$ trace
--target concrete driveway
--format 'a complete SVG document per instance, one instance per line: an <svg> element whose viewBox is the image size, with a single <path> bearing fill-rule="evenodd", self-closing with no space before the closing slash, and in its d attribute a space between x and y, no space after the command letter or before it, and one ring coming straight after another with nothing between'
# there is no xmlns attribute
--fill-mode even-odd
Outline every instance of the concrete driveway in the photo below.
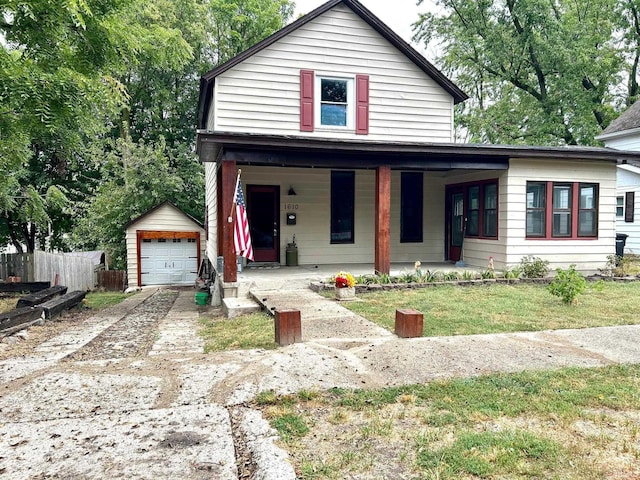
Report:
<svg viewBox="0 0 640 480"><path fill-rule="evenodd" d="M0 361L0 477L10 479L55 478L128 478L295 479L287 454L275 445L275 434L258 411L247 405L258 392L272 389L279 393L336 387L370 388L425 382L440 378L480 375L493 372L573 366L591 367L622 363L640 363L639 326L529 333L410 339L401 339L304 288L293 290L261 290L269 305L276 307L296 305L302 310L304 342L273 351L236 351L205 355L197 333L199 313L191 289L146 290L43 343L27 355Z"/></svg>

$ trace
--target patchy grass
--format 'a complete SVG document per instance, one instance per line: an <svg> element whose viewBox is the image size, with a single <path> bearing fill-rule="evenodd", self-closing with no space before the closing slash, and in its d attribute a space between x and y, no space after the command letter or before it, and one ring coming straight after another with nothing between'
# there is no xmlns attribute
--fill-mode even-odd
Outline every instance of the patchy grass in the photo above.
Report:
<svg viewBox="0 0 640 480"><path fill-rule="evenodd" d="M130 297L133 294L127 294L120 292L88 292L83 303L85 308L96 309L94 310L105 308L119 303Z"/></svg>
<svg viewBox="0 0 640 480"><path fill-rule="evenodd" d="M19 296L10 295L8 296L0 296L0 313L4 313L9 311L15 308L18 300Z"/></svg>
<svg viewBox="0 0 640 480"><path fill-rule="evenodd" d="M272 391L259 406L274 427L283 433L282 443L291 454L299 479L381 478L471 479L486 478L515 478L627 479L640 477L640 366L616 366L603 368L505 374L377 390L333 389L323 394L275 396Z"/></svg>
<svg viewBox="0 0 640 480"><path fill-rule="evenodd" d="M231 319L220 317L208 319L200 319L201 327L199 334L205 341L204 353L234 349L254 349L258 348L273 349L279 346L275 342L274 322L272 317L264 313L254 313Z"/></svg>
<svg viewBox="0 0 640 480"><path fill-rule="evenodd" d="M97 310L111 306L119 303L132 295L119 292L88 292L82 305L85 308L93 310ZM15 308L18 299L23 295L19 294L5 297L0 297L0 313L6 312Z"/></svg>
<svg viewBox="0 0 640 480"><path fill-rule="evenodd" d="M579 296L577 305L566 305L547 291L544 285L523 284L511 285L496 284L465 287L461 286L441 285L430 288L394 290L382 292L359 294L357 302L344 303L345 307L393 332L396 308L414 308L424 313L424 336L439 336L528 331L568 328L579 328L634 324L638 322L637 310L640 305L640 282L621 283L615 282L601 282L597 284L591 284L587 292Z"/></svg>

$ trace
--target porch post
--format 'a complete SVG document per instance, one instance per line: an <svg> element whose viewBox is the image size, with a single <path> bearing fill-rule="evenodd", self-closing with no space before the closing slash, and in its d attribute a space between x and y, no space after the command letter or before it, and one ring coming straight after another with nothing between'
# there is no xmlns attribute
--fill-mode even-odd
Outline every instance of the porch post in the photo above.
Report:
<svg viewBox="0 0 640 480"><path fill-rule="evenodd" d="M221 242L224 261L224 269L223 280L228 283L237 281L237 276L236 255L234 251L233 241L234 223L229 223L228 218L231 213L237 174L235 161L222 160L222 221L223 225Z"/></svg>
<svg viewBox="0 0 640 480"><path fill-rule="evenodd" d="M390 218L391 174L390 166L381 166L376 168L375 226L375 274L390 274Z"/></svg>

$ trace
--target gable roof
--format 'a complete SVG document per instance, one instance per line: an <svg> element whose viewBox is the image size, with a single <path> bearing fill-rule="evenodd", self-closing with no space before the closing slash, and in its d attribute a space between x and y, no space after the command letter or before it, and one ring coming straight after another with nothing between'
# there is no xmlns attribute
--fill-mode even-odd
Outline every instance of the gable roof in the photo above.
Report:
<svg viewBox="0 0 640 480"><path fill-rule="evenodd" d="M607 127L602 133L595 138L599 139L603 139L623 132L640 128L640 102L636 101Z"/></svg>
<svg viewBox="0 0 640 480"><path fill-rule="evenodd" d="M153 207L137 217L133 219L124 226L125 230L134 224L146 217L152 214L160 209L165 206L171 207L195 223L201 228L205 228L204 227L201 222L178 207L169 201L165 201Z"/></svg>
<svg viewBox="0 0 640 480"><path fill-rule="evenodd" d="M394 46L420 69L434 80L447 92L453 97L455 105L469 98L464 92L425 58L357 0L329 0L324 4L278 31L231 59L206 73L201 77L198 113L198 128L205 128L207 121L208 106L211 100L213 87L216 77L247 59L340 4L344 4Z"/></svg>

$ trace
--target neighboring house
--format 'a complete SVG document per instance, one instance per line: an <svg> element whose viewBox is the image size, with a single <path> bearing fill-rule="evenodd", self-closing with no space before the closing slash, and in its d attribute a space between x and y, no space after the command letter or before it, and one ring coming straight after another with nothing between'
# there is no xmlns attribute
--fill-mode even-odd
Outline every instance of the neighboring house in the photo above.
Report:
<svg viewBox="0 0 640 480"><path fill-rule="evenodd" d="M256 262L283 262L286 246L296 236L299 264L336 264L337 269L348 269L349 263L374 263L376 272L389 272L391 262L455 262L462 257L467 265L485 268L492 256L496 269L518 264L524 255L534 255L549 260L552 268L576 264L580 270L593 271L606 265L607 256L615 252L615 196L616 160L640 156L604 148L554 147L454 144L454 106L468 96L356 0L332 0L203 76L201 80L197 150L205 165L208 236L206 254L214 265L217 256L224 256L224 282L236 281L236 258L233 249L233 224L227 221L233 199L237 169L241 169Z"/></svg>
<svg viewBox="0 0 640 480"><path fill-rule="evenodd" d="M201 259L204 254L204 241L205 231L202 225L195 219L171 203L166 201L149 210L131 222L126 226L127 264L128 286L135 286L189 284L194 285Z"/></svg>
<svg viewBox="0 0 640 480"><path fill-rule="evenodd" d="M640 221L635 214L636 202L640 202L640 162L632 159L624 160L617 166L616 215L616 233L629 235L626 239L625 252L632 253L640 253ZM640 152L640 102L635 102L606 128L596 139L604 142L606 147L622 150Z"/></svg>

